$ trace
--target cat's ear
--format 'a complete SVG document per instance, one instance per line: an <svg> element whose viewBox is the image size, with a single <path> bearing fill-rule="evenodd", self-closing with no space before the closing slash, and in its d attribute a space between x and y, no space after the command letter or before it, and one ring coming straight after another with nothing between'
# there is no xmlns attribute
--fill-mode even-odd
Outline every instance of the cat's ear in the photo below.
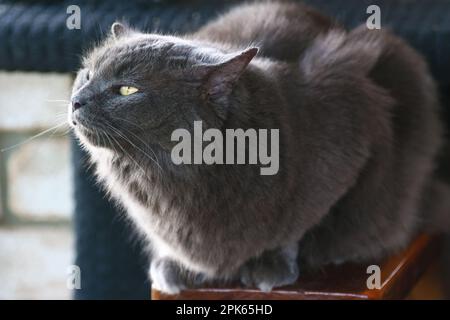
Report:
<svg viewBox="0 0 450 320"><path fill-rule="evenodd" d="M233 87L248 65L258 52L258 48L252 47L238 53L226 55L225 60L217 64L206 66L205 71L204 84L205 92L210 99L221 99L228 96L232 92Z"/></svg>
<svg viewBox="0 0 450 320"><path fill-rule="evenodd" d="M118 22L114 22L111 27L111 33L115 40L123 36L131 34L133 31L129 26L123 23Z"/></svg>

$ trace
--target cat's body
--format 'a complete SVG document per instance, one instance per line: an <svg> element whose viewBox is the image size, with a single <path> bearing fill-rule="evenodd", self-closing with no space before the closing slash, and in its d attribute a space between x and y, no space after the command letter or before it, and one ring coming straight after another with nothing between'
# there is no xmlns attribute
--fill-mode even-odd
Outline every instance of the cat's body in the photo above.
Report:
<svg viewBox="0 0 450 320"><path fill-rule="evenodd" d="M119 111L120 101L113 100L115 116L108 119L117 129L111 129L109 142L82 128L76 131L96 164L98 175L115 198L119 199L142 233L151 240L154 253L151 270L153 281L162 290L172 293L184 288L186 281L183 269L210 279L241 279L246 285L256 285L264 290L294 281L298 277L297 254L305 267L316 268L325 264L369 260L403 247L421 227L421 198L431 183L434 159L441 140L435 88L423 60L403 42L388 33L360 28L347 32L328 19L300 5L276 3L261 3L239 7L184 39L132 33L116 29L117 40L111 40L89 57L85 66L93 71L92 84L81 76L75 85L74 97L89 93L97 103L117 98L95 97L93 88L107 88L94 77L113 77L121 73L111 66L120 56L137 63L147 76L129 80L152 89L151 104L165 107L135 115ZM174 165L170 157L170 135L177 127L192 129L193 120L201 120L207 128L277 128L280 133L280 171L274 176L261 176L258 165ZM194 68L199 64L221 65L205 72ZM250 45L258 46L260 54L254 58L255 50L244 50ZM130 100L131 108L143 108L138 100ZM139 73L125 65L128 74ZM109 124L100 126L107 132ZM152 122L147 129L145 119Z"/></svg>

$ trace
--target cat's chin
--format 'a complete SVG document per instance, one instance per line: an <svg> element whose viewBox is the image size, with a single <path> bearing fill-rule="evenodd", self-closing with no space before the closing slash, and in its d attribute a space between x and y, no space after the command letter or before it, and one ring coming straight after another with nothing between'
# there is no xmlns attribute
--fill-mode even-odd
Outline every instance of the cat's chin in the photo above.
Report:
<svg viewBox="0 0 450 320"><path fill-rule="evenodd" d="M73 129L76 135L83 144L88 146L92 148L110 148L112 147L107 138L96 130L90 129L80 125L76 125L78 126L72 126Z"/></svg>

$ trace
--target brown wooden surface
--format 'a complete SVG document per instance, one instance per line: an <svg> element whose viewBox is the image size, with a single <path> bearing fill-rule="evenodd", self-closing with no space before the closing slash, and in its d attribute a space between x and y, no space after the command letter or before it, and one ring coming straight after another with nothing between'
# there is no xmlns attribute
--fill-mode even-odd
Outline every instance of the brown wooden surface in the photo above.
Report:
<svg viewBox="0 0 450 320"><path fill-rule="evenodd" d="M310 274L301 274L297 283L293 285L274 289L270 294L262 292L256 289L235 287L221 288L212 287L206 288L186 290L177 295L167 295L152 289L152 299L159 300L171 300L176 299L195 300L199 299L230 300L258 299L277 300L287 299L291 300L324 299L403 299L415 285L418 279L438 253L438 247L436 239L427 235L421 235L404 251L381 262L367 263L363 265L350 264L339 266L332 266L321 271ZM367 267L372 264L380 265L381 271L381 289L368 290L366 283L368 276Z"/></svg>
<svg viewBox="0 0 450 320"><path fill-rule="evenodd" d="M409 293L405 299L408 300L444 300L449 298L447 295L446 297L444 281L445 273L440 259L435 259L430 267L428 267L424 274L420 278L414 287Z"/></svg>

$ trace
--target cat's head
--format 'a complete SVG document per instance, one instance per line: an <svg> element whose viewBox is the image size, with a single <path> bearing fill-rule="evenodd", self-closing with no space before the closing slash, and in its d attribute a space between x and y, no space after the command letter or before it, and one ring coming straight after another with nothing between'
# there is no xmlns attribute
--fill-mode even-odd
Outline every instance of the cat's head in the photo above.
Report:
<svg viewBox="0 0 450 320"><path fill-rule="evenodd" d="M202 120L208 127L220 127L225 120L230 107L242 98L242 85L242 75L257 52L257 48L250 48L234 53L226 53L214 47L175 37L141 33L130 29L119 23L112 25L112 34L107 40L86 56L74 84L69 111L69 122L83 142L93 147L122 148L131 153L137 149L132 146L144 143L163 146L163 150L171 145L170 138L173 131L179 128L192 129L195 120Z"/></svg>

